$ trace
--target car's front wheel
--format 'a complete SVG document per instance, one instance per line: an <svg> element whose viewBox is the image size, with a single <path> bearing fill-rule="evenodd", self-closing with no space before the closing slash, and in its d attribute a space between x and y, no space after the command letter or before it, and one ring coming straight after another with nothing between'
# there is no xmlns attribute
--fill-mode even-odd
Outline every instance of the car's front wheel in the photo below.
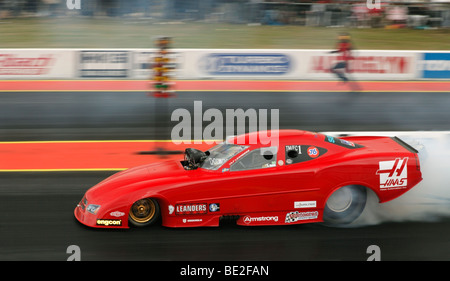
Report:
<svg viewBox="0 0 450 281"><path fill-rule="evenodd" d="M338 189L331 194L327 201L326 205L324 209L323 219L326 224L331 225L342 225L349 224L359 217L363 211L365 207L367 198L367 192L365 187L361 186L345 186Z"/></svg>
<svg viewBox="0 0 450 281"><path fill-rule="evenodd" d="M150 198L144 198L146 199L141 199L134 202L130 209L129 216L129 221L131 225L139 227L147 226L153 224L159 218L160 214L160 209L157 200Z"/></svg>

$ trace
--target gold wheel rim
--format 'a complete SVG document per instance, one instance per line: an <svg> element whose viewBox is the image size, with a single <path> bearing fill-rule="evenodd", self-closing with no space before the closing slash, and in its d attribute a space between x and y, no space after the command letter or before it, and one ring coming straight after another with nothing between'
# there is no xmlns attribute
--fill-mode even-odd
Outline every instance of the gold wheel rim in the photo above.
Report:
<svg viewBox="0 0 450 281"><path fill-rule="evenodd" d="M154 216L156 212L156 208L155 204L152 200L148 199L143 199L136 201L132 206L130 212L130 217L136 222L141 223L145 223L151 220Z"/></svg>

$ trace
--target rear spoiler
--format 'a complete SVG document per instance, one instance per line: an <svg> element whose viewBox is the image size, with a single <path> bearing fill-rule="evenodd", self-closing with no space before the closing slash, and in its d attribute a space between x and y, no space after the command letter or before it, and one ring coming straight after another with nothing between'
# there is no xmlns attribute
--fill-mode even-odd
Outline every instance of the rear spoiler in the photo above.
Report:
<svg viewBox="0 0 450 281"><path fill-rule="evenodd" d="M409 151L416 154L419 152L414 148L399 138L397 137L393 137L390 139L392 139L399 144Z"/></svg>

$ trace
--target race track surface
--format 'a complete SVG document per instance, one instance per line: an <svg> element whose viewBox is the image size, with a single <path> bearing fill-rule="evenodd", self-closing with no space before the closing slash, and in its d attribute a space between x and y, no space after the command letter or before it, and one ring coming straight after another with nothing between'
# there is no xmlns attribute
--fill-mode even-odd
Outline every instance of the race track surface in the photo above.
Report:
<svg viewBox="0 0 450 281"><path fill-rule="evenodd" d="M216 261L221 260L366 260L371 255L366 252L370 245L380 246L382 260L450 260L450 240L446 234L450 232L450 220L445 217L432 221L419 219L389 222L348 228L332 228L317 224L276 227L247 227L225 224L217 228L170 229L159 226L141 229L119 230L100 230L86 228L74 220L73 210L86 190L116 171L74 171L40 172L32 168L25 171L0 173L0 235L1 243L0 260L65 260L70 256L65 250L72 244L80 247L82 260L167 260L171 261L196 260ZM119 91L99 90L89 91L13 89L0 91L0 153L3 163L16 157L21 149L2 146L5 142L20 143L40 141L119 140L164 140L176 122L169 123L166 116L178 108L184 108L192 112L194 101L202 101L203 109L216 108L225 114L226 109L280 109L280 128L293 128L317 131L394 131L450 130L450 90L446 84L438 90L425 91L377 90L354 92L342 87L335 91L325 90L302 90L238 91L226 90L178 91L175 97L165 100L167 107L155 113L155 104L160 102L143 90ZM156 129L154 124L164 124L165 131ZM33 154L45 151L34 147Z"/></svg>
<svg viewBox="0 0 450 281"><path fill-rule="evenodd" d="M164 100L152 98L145 92L47 92L43 93L25 92L0 92L0 141L47 140L106 140L117 139L126 140L167 138L171 130L166 131L164 136L158 135L154 125L166 124L171 127L178 123L169 119L172 112L177 108L187 109L193 115L194 101L202 101L203 112L210 108L219 109L225 117L227 109L244 109L279 109L279 128L295 128L315 131L382 130L447 130L450 113L448 109L450 105L449 92L382 92L378 93L342 92L225 92L178 92L176 97ZM155 113L155 105L159 111Z"/></svg>
<svg viewBox="0 0 450 281"><path fill-rule="evenodd" d="M2 200L0 207L0 234L2 241L0 260L40 260L63 261L70 257L66 252L67 247L74 245L80 246L82 261L90 260L125 261L130 260L209 261L270 260L274 261L293 260L341 260L364 261L368 259L367 249L371 244L380 246L382 260L450 260L449 239L445 234L450 232L450 221L430 222L400 222L353 228L332 228L320 225L301 225L266 227L247 227L228 224L215 228L192 228L174 229L158 226L141 229L117 230L91 229L81 225L73 218L73 210L86 189L110 174L106 172L92 172L74 173L0 173L0 196Z"/></svg>

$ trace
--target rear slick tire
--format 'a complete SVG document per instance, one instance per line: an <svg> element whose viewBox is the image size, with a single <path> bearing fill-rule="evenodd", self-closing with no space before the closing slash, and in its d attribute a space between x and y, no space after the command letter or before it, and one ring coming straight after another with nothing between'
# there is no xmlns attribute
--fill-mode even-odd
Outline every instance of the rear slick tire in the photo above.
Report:
<svg viewBox="0 0 450 281"><path fill-rule="evenodd" d="M338 189L333 192L328 199L324 209L323 220L326 225L333 226L338 226L347 225L351 223L359 217L363 211L365 207L367 199L367 192L365 187L361 186L345 186Z"/></svg>

